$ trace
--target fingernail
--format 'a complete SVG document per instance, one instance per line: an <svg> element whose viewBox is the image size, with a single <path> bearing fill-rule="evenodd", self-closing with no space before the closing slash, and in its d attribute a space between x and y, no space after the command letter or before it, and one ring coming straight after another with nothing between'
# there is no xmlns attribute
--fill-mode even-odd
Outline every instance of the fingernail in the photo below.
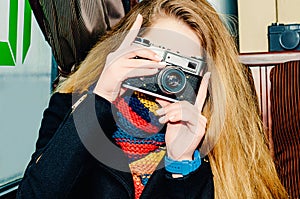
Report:
<svg viewBox="0 0 300 199"><path fill-rule="evenodd" d="M208 77L209 79L211 75L211 72L208 72L206 73Z"/></svg>
<svg viewBox="0 0 300 199"><path fill-rule="evenodd" d="M164 111L162 107L161 109L159 109L155 112L159 115L163 115L164 113Z"/></svg>
<svg viewBox="0 0 300 199"><path fill-rule="evenodd" d="M171 116L169 119L169 121L172 121L175 117L176 116Z"/></svg>
<svg viewBox="0 0 300 199"><path fill-rule="evenodd" d="M166 66L168 64L165 62L159 62L158 64L162 66Z"/></svg>
<svg viewBox="0 0 300 199"><path fill-rule="evenodd" d="M142 14L138 13L140 14L137 15L142 17Z"/></svg>
<svg viewBox="0 0 300 199"><path fill-rule="evenodd" d="M162 59L157 53L154 57L158 60L162 60Z"/></svg>
<svg viewBox="0 0 300 199"><path fill-rule="evenodd" d="M161 123L165 123L165 116L161 117L159 119L160 124Z"/></svg>

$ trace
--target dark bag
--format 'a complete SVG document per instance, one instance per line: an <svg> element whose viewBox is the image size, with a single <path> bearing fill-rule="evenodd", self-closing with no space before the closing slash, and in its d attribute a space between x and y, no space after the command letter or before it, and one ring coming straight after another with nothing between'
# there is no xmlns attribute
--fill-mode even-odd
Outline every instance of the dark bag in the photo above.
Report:
<svg viewBox="0 0 300 199"><path fill-rule="evenodd" d="M32 9L36 19L47 41L52 49L53 55L58 65L58 71L61 76L67 76L76 70L78 66L86 56L88 52L93 46L101 35L102 35L108 30L124 16L125 12L129 11L132 2L128 0L47 0L29 0Z"/></svg>

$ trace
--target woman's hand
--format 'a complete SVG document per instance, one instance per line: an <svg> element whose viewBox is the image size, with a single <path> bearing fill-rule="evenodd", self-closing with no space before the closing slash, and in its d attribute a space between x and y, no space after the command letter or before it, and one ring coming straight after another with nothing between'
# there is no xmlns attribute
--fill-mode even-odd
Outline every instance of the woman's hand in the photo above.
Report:
<svg viewBox="0 0 300 199"><path fill-rule="evenodd" d="M174 160L180 161L183 160L193 160L193 154L203 137L205 133L207 120L201 113L206 98L208 85L209 83L210 73L206 73L203 78L198 92L196 100L194 105L186 101L180 101L175 103L171 103L161 99L155 100L163 107L157 111L157 115L163 116L158 120L162 123L167 123L167 128L165 138L167 149L168 157Z"/></svg>
<svg viewBox="0 0 300 199"><path fill-rule="evenodd" d="M120 95L124 92L124 88L121 88L121 85L124 80L128 78L140 76L147 76L156 74L158 70L165 67L164 63L160 63L161 59L156 53L152 51L132 44L136 37L139 31L142 24L143 19L141 15L138 15L135 22L128 33L118 49L107 56L106 63L99 79L93 92L98 95L112 102Z"/></svg>

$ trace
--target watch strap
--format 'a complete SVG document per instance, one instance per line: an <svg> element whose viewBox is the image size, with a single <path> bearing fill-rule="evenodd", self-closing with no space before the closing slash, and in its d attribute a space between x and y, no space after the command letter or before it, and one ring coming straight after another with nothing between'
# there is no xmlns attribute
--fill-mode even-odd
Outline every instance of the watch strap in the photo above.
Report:
<svg viewBox="0 0 300 199"><path fill-rule="evenodd" d="M166 156L165 157L165 168L168 172L172 173L177 174L187 175L192 172L199 168L201 164L201 160L199 151L197 150L195 150L194 154L194 158L193 160L189 160L177 161L173 160Z"/></svg>

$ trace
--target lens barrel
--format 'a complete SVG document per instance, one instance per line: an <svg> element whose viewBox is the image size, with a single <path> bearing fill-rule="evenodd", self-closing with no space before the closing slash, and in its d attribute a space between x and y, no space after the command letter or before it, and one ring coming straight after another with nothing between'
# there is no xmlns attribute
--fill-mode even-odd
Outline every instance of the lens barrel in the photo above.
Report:
<svg viewBox="0 0 300 199"><path fill-rule="evenodd" d="M180 92L185 88L186 82L186 77L184 72L179 68L177 67L171 66L165 68L159 72L157 79L158 84L160 88L164 93L171 94L175 94Z"/></svg>

